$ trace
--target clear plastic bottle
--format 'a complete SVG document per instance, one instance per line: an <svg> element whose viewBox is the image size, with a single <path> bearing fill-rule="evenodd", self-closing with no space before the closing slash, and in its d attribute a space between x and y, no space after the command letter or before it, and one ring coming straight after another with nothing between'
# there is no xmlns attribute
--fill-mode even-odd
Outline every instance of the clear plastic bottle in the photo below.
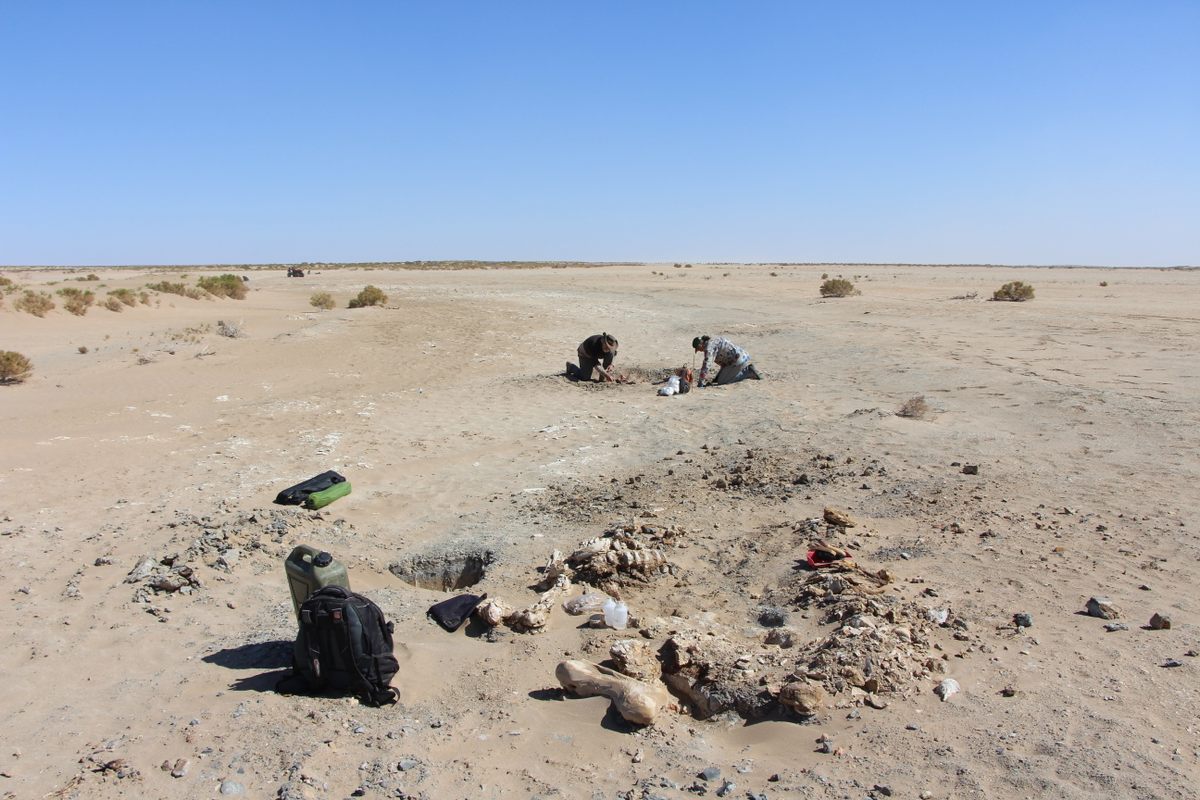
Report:
<svg viewBox="0 0 1200 800"><path fill-rule="evenodd" d="M626 604L622 601L618 601L611 598L604 603L603 611L605 623L610 627L617 630L624 630L628 623L628 609Z"/></svg>

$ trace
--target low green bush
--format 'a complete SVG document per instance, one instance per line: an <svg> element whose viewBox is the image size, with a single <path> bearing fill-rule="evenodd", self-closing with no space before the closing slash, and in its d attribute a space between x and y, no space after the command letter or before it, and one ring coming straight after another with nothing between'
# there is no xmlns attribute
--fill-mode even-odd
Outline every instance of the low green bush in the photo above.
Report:
<svg viewBox="0 0 1200 800"><path fill-rule="evenodd" d="M372 285L368 285L354 298L349 301L348 308L357 308L381 305L387 302L387 295L380 289Z"/></svg>
<svg viewBox="0 0 1200 800"><path fill-rule="evenodd" d="M1013 281L1005 284L999 289L994 292L992 300L997 301L1023 302L1034 298L1034 289L1032 285L1026 284L1020 281Z"/></svg>
<svg viewBox="0 0 1200 800"><path fill-rule="evenodd" d="M238 300L243 299L249 292L240 277L232 274L223 274L219 276L207 276L199 278L198 283L200 288L217 297L225 297Z"/></svg>
<svg viewBox="0 0 1200 800"><path fill-rule="evenodd" d="M145 288L158 292L186 296L189 287L182 283L172 283L166 280L157 283L147 284Z"/></svg>
<svg viewBox="0 0 1200 800"><path fill-rule="evenodd" d="M829 297L840 298L859 294L850 280L839 278L825 280L820 287L820 293L822 297Z"/></svg>
<svg viewBox="0 0 1200 800"><path fill-rule="evenodd" d="M125 288L110 290L108 293L110 299L114 298L118 301L126 306L133 307L137 305L138 300L136 295L131 289Z"/></svg>
<svg viewBox="0 0 1200 800"><path fill-rule="evenodd" d="M70 313L77 316L84 316L95 301L95 294L90 291L67 287L58 290L57 294L64 297L64 308Z"/></svg>

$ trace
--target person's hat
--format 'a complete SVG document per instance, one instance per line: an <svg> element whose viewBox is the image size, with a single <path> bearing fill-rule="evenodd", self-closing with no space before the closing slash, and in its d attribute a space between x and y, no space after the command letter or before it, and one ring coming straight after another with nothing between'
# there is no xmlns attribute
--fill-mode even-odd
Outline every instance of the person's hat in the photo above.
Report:
<svg viewBox="0 0 1200 800"><path fill-rule="evenodd" d="M618 346L618 339L606 333L601 333L603 345L610 350L616 350Z"/></svg>

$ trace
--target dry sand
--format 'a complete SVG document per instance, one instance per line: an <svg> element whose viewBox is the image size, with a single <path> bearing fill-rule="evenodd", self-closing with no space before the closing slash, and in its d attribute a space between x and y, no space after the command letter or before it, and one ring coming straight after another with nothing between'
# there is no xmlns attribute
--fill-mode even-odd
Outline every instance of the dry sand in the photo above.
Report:
<svg viewBox="0 0 1200 800"><path fill-rule="evenodd" d="M1200 601L1200 424L1200 271L991 268L647 265L533 270L322 270L303 279L253 270L245 301L155 296L151 305L74 317L58 309L42 319L0 307L0 347L32 358L34 377L0 389L0 532L4 550L0 791L6 797L208 797L240 790L245 797L674 798L726 790L729 797L1197 797ZM827 504L848 510L860 523L839 537L866 567L895 573L889 592L925 608L950 610L958 625L932 629L926 644L943 673L916 679L878 711L847 690L809 720L778 713L751 725L731 711L706 719L673 712L652 728L625 725L602 698L563 697L553 673L562 658L606 659L610 643L639 633L588 628L556 608L543 634L443 632L424 613L447 593L401 582L388 565L492 552L494 559L476 590L525 606L544 560L623 521L683 528L667 552L677 571L622 592L654 648L677 626L707 631L739 652L743 678L770 677L834 626L789 598L812 526ZM270 690L287 666L294 625L281 560L300 541L330 549L350 567L353 586L376 600L396 625L400 704L372 710L345 699L281 697ZM581 338L604 329L622 340L617 367L653 370L690 363L692 336L724 333L748 349L767 379L662 399L651 385L581 386L559 375ZM318 513L271 506L278 490L328 468L348 476L354 493ZM173 556L193 566L202 586L186 596L124 581L141 558ZM1129 630L1111 633L1082 611L1090 595L1111 597ZM779 604L798 647L768 646L759 613ZM178 277L177 272L95 269L106 289ZM825 301L816 293L822 271L856 280L861 296ZM1033 283L1037 298L1023 304L982 301L1009 279ZM369 282L388 292L387 307L347 310L346 301ZM3 270L23 286L62 281L70 272ZM923 420L893 414L915 394L930 406ZM955 677L963 691L942 703L932 691L942 677ZM340 308L320 313L308 304L313 291L332 292ZM1173 618L1170 631L1143 628L1156 611ZM217 320L240 324L242 338L217 336ZM1032 614L1032 628L1013 627L1016 612ZM185 760L180 778L159 767Z"/></svg>

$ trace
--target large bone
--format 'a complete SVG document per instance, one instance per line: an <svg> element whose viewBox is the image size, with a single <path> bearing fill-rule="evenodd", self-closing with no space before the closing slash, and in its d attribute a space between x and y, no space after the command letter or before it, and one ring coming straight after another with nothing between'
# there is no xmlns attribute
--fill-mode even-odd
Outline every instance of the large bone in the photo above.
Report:
<svg viewBox="0 0 1200 800"><path fill-rule="evenodd" d="M672 698L664 685L657 683L653 684L634 679L593 663L578 660L560 662L556 669L556 676L563 688L580 697L603 696L611 700L618 713L626 720L635 724L653 725L660 711L671 705Z"/></svg>

